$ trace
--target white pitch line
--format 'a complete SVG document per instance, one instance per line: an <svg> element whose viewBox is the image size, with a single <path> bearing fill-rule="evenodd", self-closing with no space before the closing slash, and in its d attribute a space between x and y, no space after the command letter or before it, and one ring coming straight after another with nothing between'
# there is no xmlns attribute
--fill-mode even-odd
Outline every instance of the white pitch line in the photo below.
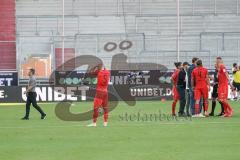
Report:
<svg viewBox="0 0 240 160"><path fill-rule="evenodd" d="M0 103L0 106L12 106L13 107L21 105L25 105L27 103ZM40 102L37 104L42 105L46 105L55 104L53 103L42 103Z"/></svg>
<svg viewBox="0 0 240 160"><path fill-rule="evenodd" d="M181 122L177 123L165 123L149 122L148 125L145 121L146 124L135 124L139 122L135 122L134 124L114 125L109 124L111 125L108 127L139 127L148 126L165 125L197 125L214 124L219 124L231 126L239 126L240 124L240 122L215 122L197 123L193 123L189 122L183 123ZM60 125L52 126L0 126L0 129L25 129L30 128L28 129L34 128L32 129L43 128L61 128L78 127L84 127L89 128L85 126L87 125L82 125L78 124L80 125L70 125L58 126ZM97 127L101 127L103 125L99 125L99 123ZM149 125L152 124L154 125Z"/></svg>

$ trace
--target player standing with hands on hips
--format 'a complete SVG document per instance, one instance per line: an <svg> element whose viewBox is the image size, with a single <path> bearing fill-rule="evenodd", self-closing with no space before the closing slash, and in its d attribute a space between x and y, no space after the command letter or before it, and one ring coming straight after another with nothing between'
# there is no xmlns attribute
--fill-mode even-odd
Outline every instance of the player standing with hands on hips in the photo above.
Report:
<svg viewBox="0 0 240 160"><path fill-rule="evenodd" d="M108 123L108 85L110 78L110 73L103 65L103 63L100 63L90 71L91 73L97 76L97 83L96 92L94 100L94 106L93 119L93 123L87 126L90 127L95 127L98 125L96 124L99 112L100 107L102 107L104 112L104 124L102 124L106 127Z"/></svg>
<svg viewBox="0 0 240 160"><path fill-rule="evenodd" d="M23 93L26 94L27 98L26 107L26 111L25 116L21 119L24 120L29 120L30 107L31 105L32 104L35 109L41 114L41 119L43 119L47 116L46 115L43 111L37 104L36 98L37 96L35 89L36 87L36 79L34 75L35 75L35 71L34 69L30 69L28 74L29 78L28 86L26 91Z"/></svg>

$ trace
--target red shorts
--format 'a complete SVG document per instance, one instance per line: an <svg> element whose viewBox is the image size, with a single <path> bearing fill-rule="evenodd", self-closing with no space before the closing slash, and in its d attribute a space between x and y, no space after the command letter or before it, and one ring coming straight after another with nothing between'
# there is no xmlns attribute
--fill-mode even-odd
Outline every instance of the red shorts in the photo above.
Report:
<svg viewBox="0 0 240 160"><path fill-rule="evenodd" d="M172 88L173 100L179 100L180 99L179 94L176 87L175 86Z"/></svg>
<svg viewBox="0 0 240 160"><path fill-rule="evenodd" d="M96 91L96 94L94 100L94 108L96 108L101 107L101 106L105 108L106 107L108 107L108 92L106 91Z"/></svg>
<svg viewBox="0 0 240 160"><path fill-rule="evenodd" d="M204 99L208 99L208 88L206 87L204 88L195 88L194 92L194 96L195 100L200 100L202 96Z"/></svg>
<svg viewBox="0 0 240 160"><path fill-rule="evenodd" d="M224 100L228 98L228 85L219 85L218 88L218 99L224 99Z"/></svg>

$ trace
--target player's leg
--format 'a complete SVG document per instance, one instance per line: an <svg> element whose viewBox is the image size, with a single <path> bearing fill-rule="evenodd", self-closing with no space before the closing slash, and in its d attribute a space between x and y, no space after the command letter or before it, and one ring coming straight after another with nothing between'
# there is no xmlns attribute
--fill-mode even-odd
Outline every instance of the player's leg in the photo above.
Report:
<svg viewBox="0 0 240 160"><path fill-rule="evenodd" d="M224 115L224 106L222 102L220 101L218 101L221 107L221 112L216 116L220 116Z"/></svg>
<svg viewBox="0 0 240 160"><path fill-rule="evenodd" d="M227 99L226 97L223 104L226 105L228 115L227 113L227 117L231 117L233 114L233 110L230 105Z"/></svg>
<svg viewBox="0 0 240 160"><path fill-rule="evenodd" d="M231 108L229 103L228 103L227 99L223 99L219 100L221 101L224 107L224 117L231 117L233 113L233 112L232 108Z"/></svg>
<svg viewBox="0 0 240 160"><path fill-rule="evenodd" d="M206 87L202 89L203 101L204 106L203 104L204 107L204 114L205 116L209 116L208 111L208 88Z"/></svg>
<svg viewBox="0 0 240 160"><path fill-rule="evenodd" d="M230 98L232 101L236 99L236 89L235 88L231 88L231 92L230 95L231 97Z"/></svg>
<svg viewBox="0 0 240 160"><path fill-rule="evenodd" d="M172 106L172 116L176 116L176 105L178 101L177 99L173 99Z"/></svg>
<svg viewBox="0 0 240 160"><path fill-rule="evenodd" d="M215 85L213 89L213 96L216 100L217 101L219 90L219 86L217 85ZM223 116L224 114L224 106L222 102L218 100L219 103L221 107L221 112L216 116Z"/></svg>
<svg viewBox="0 0 240 160"><path fill-rule="evenodd" d="M230 96L231 94L231 100L236 100L237 98L237 86L235 82L233 81L232 85L231 86L231 91Z"/></svg>
<svg viewBox="0 0 240 160"><path fill-rule="evenodd" d="M93 124L96 124L99 114L99 109L102 104L102 100L100 98L96 98L94 99L94 103L93 118Z"/></svg>
<svg viewBox="0 0 240 160"><path fill-rule="evenodd" d="M33 95L31 97L32 101L32 104L35 109L41 114L41 119L43 119L47 116L46 115L43 110L39 107L36 100L36 96L37 96L35 92L31 94Z"/></svg>
<svg viewBox="0 0 240 160"><path fill-rule="evenodd" d="M219 85L218 93L218 97L220 102L223 104L224 108L224 117L231 117L233 113L233 111L228 102L227 103L228 93L228 86L222 86L224 85L220 86Z"/></svg>
<svg viewBox="0 0 240 160"><path fill-rule="evenodd" d="M88 127L95 127L98 125L96 124L99 114L99 109L102 105L103 103L103 99L102 97L103 95L101 91L96 91L96 94L94 99L93 112L93 120L92 124L88 125Z"/></svg>
<svg viewBox="0 0 240 160"><path fill-rule="evenodd" d="M216 106L216 98L214 97L212 97L212 106L211 111L209 115L210 116L214 116L214 114Z"/></svg>
<svg viewBox="0 0 240 160"><path fill-rule="evenodd" d="M177 88L179 94L180 100L180 105L178 115L181 116L185 116L184 110L185 110L186 101L185 92L185 87L179 86Z"/></svg>
<svg viewBox="0 0 240 160"><path fill-rule="evenodd" d="M194 117L199 115L200 113L200 99L195 99L195 114L192 116Z"/></svg>
<svg viewBox="0 0 240 160"><path fill-rule="evenodd" d="M177 89L175 88L173 88L173 96L172 109L172 115L175 116L176 116L176 105L179 99L179 95Z"/></svg>
<svg viewBox="0 0 240 160"><path fill-rule="evenodd" d="M96 121L97 123L97 119L99 114L99 110L101 103L99 98L98 100L95 96L94 101L93 112L92 119L92 123L86 126L89 127L96 127L97 125Z"/></svg>
<svg viewBox="0 0 240 160"><path fill-rule="evenodd" d="M195 114L199 114L200 112L200 104L201 94L199 90L197 89L196 88L194 93L195 97Z"/></svg>
<svg viewBox="0 0 240 160"><path fill-rule="evenodd" d="M225 114L227 110L226 111L226 106L223 101L224 101L225 97L224 99L225 95L224 97L224 89L222 85L219 85L218 90L218 98L219 102L223 104L224 110L224 114Z"/></svg>
<svg viewBox="0 0 240 160"><path fill-rule="evenodd" d="M237 88L236 86L237 92L237 100L240 100L240 83L237 83Z"/></svg>
<svg viewBox="0 0 240 160"><path fill-rule="evenodd" d="M217 91L218 85L214 85L213 87L212 96L212 108L210 113L209 116L214 116L215 109L216 107L217 95Z"/></svg>
<svg viewBox="0 0 240 160"><path fill-rule="evenodd" d="M30 111L31 100L27 94L26 108L25 115L22 119L23 120L28 120L29 119L29 115Z"/></svg>
<svg viewBox="0 0 240 160"><path fill-rule="evenodd" d="M225 95L224 99L225 101L224 102L226 106L228 114L227 117L231 117L233 113L233 110L228 102L227 98L228 100L228 85L227 85L223 88L225 89L224 92L225 93L224 97Z"/></svg>
<svg viewBox="0 0 240 160"><path fill-rule="evenodd" d="M200 113L200 105L201 93L200 89L195 89L194 93L195 103L195 115L194 113L193 117L199 117Z"/></svg>
<svg viewBox="0 0 240 160"><path fill-rule="evenodd" d="M104 124L102 125L107 126L108 122L108 108L109 110L108 101L108 94L107 92L105 97L104 95L103 104L104 118Z"/></svg>

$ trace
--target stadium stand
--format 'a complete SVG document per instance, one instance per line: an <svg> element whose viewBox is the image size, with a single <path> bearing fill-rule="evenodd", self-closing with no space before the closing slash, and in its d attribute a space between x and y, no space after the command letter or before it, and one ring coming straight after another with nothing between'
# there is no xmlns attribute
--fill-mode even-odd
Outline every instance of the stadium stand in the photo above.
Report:
<svg viewBox="0 0 240 160"><path fill-rule="evenodd" d="M1 57L0 70L16 70L16 32L15 30L16 26L15 19L15 1L0 1L0 49Z"/></svg>
<svg viewBox="0 0 240 160"><path fill-rule="evenodd" d="M102 57L110 66L111 58L114 54L119 53L119 50L112 53L105 53L103 49L104 44L112 40L118 40L118 43L126 38L132 40L135 46L127 54L134 61L144 62L144 60L163 64L172 70L177 54L177 33L176 0L92 0L65 0L65 22L66 48L73 48L75 51L75 56L85 54L90 54ZM223 56L229 68L233 61L236 61L236 56L240 58L240 21L239 14L240 0L180 0L180 61L190 60L192 56L201 54L204 64L213 69L214 61L216 56ZM56 48L61 48L62 18L62 0L17 0L16 2L17 48L18 56L23 57L30 53L32 54L36 51L25 51L28 45L34 40L34 50L39 50L39 53L55 55ZM163 62L162 57L166 57Z"/></svg>

